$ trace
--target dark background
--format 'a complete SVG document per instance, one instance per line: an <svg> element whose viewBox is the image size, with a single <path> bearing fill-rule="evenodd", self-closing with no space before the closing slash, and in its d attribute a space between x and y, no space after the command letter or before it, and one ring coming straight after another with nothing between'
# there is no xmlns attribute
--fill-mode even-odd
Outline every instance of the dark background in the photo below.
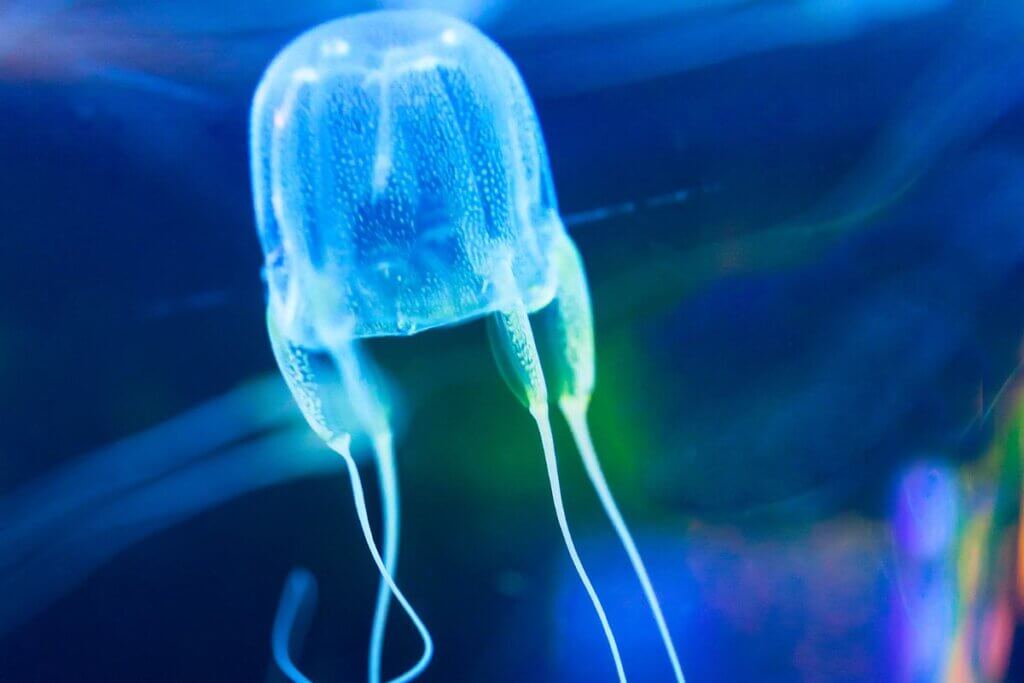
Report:
<svg viewBox="0 0 1024 683"><path fill-rule="evenodd" d="M648 557L691 681L894 680L887 612L893 590L884 539L892 484L908 464L923 457L959 469L979 460L998 434L1001 409L984 418L999 388L1015 371L1024 319L1024 129L1021 12L1013 3L956 4L709 63L674 64L629 81L594 85L608 50L653 44L672 28L683 46L710 31L723 45L742 44L741 7L552 32L486 25L523 71L545 134L564 216L634 201L638 209L569 228L587 263L597 319L599 383L591 424L610 479ZM246 136L248 97L266 60L306 24L198 33L183 21L158 36L172 54L245 46L220 74L181 57L181 78L148 81L92 66L82 78L62 62L4 71L0 99L0 490L9 491L84 452L151 426L275 367L265 335L259 252L251 213ZM409 408L398 452L404 511L400 581L434 633L439 650L424 680L582 680L612 676L599 632L568 567L553 518L534 428L494 371L481 323L376 344L376 355L397 380L431 397ZM362 679L376 579L358 533L346 481L331 475L273 487L232 501L129 548L52 607L0 639L0 681L263 681L269 666L269 632L282 580L298 564L319 577L321 603L301 662L313 680ZM556 425L568 506L585 556L619 626L627 669L640 681L668 675L640 599L561 426ZM386 671L396 672L418 652L415 635L398 611L392 611ZM819 623L855 604L877 606L858 624L823 631ZM720 601L752 604L758 626L740 625ZM686 199L660 208L645 200L683 190ZM1024 676L1019 654L1005 680ZM800 657L808 649L847 657Z"/></svg>

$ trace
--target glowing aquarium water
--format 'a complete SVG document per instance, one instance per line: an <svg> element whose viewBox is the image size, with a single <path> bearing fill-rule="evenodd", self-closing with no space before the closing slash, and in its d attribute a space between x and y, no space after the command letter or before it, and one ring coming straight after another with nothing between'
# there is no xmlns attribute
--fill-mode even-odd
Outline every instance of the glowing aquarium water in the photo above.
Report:
<svg viewBox="0 0 1024 683"><path fill-rule="evenodd" d="M1024 3L1019 0L557 0L250 0L97 0L0 0L0 200L5 283L0 320L0 683L379 681L529 683L689 682L826 683L1024 683ZM417 7L452 15L376 13Z"/></svg>
<svg viewBox="0 0 1024 683"><path fill-rule="evenodd" d="M548 409L548 391L529 315L545 307L540 328L541 347L550 348L558 402L570 424L588 472L641 581L678 680L684 680L661 610L636 548L606 484L590 440L585 415L594 381L594 352L590 305L582 262L559 218L544 144L530 98L514 65L492 41L461 21L423 12L378 12L332 21L302 35L280 53L262 79L253 102L250 141L256 217L266 261L269 331L277 362L311 427L347 462L364 537L382 576L371 642L370 681L378 682L389 591L394 594L416 626L423 641L423 656L398 681L415 678L428 664L433 647L429 632L393 580L397 555L398 507L387 402L359 340L370 336L403 335L486 316L492 345L502 376L535 418L540 432L557 519L570 557L604 629L620 682L627 679L611 626L575 547L564 510ZM352 437L366 436L376 449L385 513L383 551L378 553L366 512L363 489L348 447ZM339 415L357 415L358 425L343 424ZM274 651L287 653L287 648L277 634ZM295 680L304 680L290 663L284 667Z"/></svg>

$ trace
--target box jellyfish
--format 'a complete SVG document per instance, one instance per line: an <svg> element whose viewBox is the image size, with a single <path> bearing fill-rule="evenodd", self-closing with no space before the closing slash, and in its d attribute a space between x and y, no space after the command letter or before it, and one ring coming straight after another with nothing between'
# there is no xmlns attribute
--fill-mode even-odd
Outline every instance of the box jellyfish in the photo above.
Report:
<svg viewBox="0 0 1024 683"><path fill-rule="evenodd" d="M298 405L317 434L345 460L365 541L382 577L369 662L371 683L380 680L380 656L388 588L417 626L425 648L420 660L397 680L410 680L426 667L433 647L428 632L393 580L398 511L386 404L362 347L365 338L407 335L484 317L501 375L533 416L539 431L557 520L567 551L604 630L620 682L626 680L615 638L600 601L575 548L562 501L544 375L529 315L546 309L541 344L554 347L560 394L556 397L575 434L590 476L640 578L680 682L683 677L659 606L633 542L603 478L586 427L585 412L594 378L590 306L581 261L559 217L545 148L531 100L514 65L492 41L461 21L424 12L375 12L326 23L299 37L275 58L260 83L253 103L250 140L256 219L265 259L269 332L276 359ZM362 484L348 449L351 437L366 435L377 450L384 507L384 553L378 551L366 514ZM335 420L336 405L350 405L359 419L357 433Z"/></svg>

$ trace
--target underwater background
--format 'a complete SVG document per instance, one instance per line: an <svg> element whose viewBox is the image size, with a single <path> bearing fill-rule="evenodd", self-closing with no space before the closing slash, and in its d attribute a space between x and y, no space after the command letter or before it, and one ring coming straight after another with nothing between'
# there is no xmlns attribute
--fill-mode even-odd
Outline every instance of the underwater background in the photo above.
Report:
<svg viewBox="0 0 1024 683"><path fill-rule="evenodd" d="M475 24L509 53L532 95L546 142L563 218L587 265L597 334L597 384L590 421L607 475L646 559L689 681L1024 681L1024 550L1020 541L1024 239L1024 5L1010 0L690 0L671 2L464 0L430 5ZM284 578L298 565L317 576L319 601L300 659L315 681L363 680L377 575L363 545L341 461L316 440L292 402L270 351L250 187L247 124L252 93L270 58L297 34L329 18L408 3L125 0L7 2L0 5L0 632L0 681L281 681L270 659L270 631ZM432 631L437 647L427 681L614 681L603 635L561 546L535 429L494 368L481 322L373 342L371 351L398 390L396 444L404 513L398 581ZM671 681L671 672L639 587L573 453L567 428L556 419L563 489L581 553L609 611L632 681ZM396 674L418 655L417 633L396 609L388 630L384 671Z"/></svg>

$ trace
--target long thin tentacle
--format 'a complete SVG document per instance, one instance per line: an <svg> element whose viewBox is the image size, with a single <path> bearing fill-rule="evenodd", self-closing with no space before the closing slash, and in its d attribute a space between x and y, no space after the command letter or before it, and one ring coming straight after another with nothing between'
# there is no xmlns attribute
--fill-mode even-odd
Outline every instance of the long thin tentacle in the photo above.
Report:
<svg viewBox="0 0 1024 683"><path fill-rule="evenodd" d="M550 484L554 506L564 542L577 573L597 613L613 656L620 683L626 683L626 677L615 637L602 604L577 552L567 521L562 498L550 420L545 406L545 410L538 410L534 412L543 445L546 466Z"/></svg>
<svg viewBox="0 0 1024 683"><path fill-rule="evenodd" d="M399 490L395 468L393 444L390 433L374 439L380 494L382 502L383 532L383 558L385 567L391 575L395 577L399 542L400 512ZM382 578L379 584L374 614L369 653L369 683L380 683L384 639L391 597L391 592L386 582Z"/></svg>
<svg viewBox="0 0 1024 683"><path fill-rule="evenodd" d="M350 452L350 437L345 435L334 440L328 445L344 459L349 472L354 502L364 539L381 576L414 625L420 636L423 643L423 652L419 660L407 671L398 677L391 679L390 683L402 683L413 680L425 670L433 655L433 642L428 630L418 615L394 581L383 560L376 546L368 516L363 485L357 466Z"/></svg>
<svg viewBox="0 0 1024 683"><path fill-rule="evenodd" d="M620 683L625 683L626 677L615 637L604 609L579 556L567 520L561 493L554 443L548 409L546 385L534 337L525 307L521 301L517 301L508 311L497 313L490 319L489 330L492 347L501 373L514 394L524 403L536 421L542 442L556 516L570 558L598 616L612 654Z"/></svg>
<svg viewBox="0 0 1024 683"><path fill-rule="evenodd" d="M547 314L544 330L550 343L554 364L559 406L568 423L588 475L604 509L624 548L641 585L668 655L677 683L685 683L684 675L659 602L642 559L606 481L593 444L586 418L587 409L595 382L595 349L592 310L583 261L571 239L564 235L556 246L555 254L559 280L557 296Z"/></svg>
<svg viewBox="0 0 1024 683"><path fill-rule="evenodd" d="M587 473L597 493L601 503L619 538L627 554L644 593L670 660L675 678L678 683L686 683L676 650L665 620L661 606L642 559L631 534L620 512L605 478L595 450L586 418L585 408L581 403L570 400L561 400L560 406L575 440Z"/></svg>

